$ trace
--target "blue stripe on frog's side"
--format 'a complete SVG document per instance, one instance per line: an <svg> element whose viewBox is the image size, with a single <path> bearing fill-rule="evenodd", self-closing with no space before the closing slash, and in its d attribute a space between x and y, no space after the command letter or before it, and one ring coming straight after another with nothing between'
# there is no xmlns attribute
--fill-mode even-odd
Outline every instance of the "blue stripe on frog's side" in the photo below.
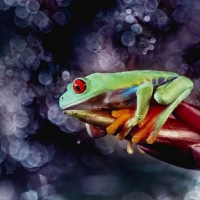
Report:
<svg viewBox="0 0 200 200"><path fill-rule="evenodd" d="M133 97L134 95L134 93L135 95L137 91L140 86L134 86L136 87L129 88L124 91L121 95L122 99L128 99Z"/></svg>

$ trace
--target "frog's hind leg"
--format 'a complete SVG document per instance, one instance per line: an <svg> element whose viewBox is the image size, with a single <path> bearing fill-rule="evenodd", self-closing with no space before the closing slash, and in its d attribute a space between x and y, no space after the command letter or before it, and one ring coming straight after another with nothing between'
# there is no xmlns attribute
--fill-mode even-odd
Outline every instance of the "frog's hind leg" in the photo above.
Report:
<svg viewBox="0 0 200 200"><path fill-rule="evenodd" d="M160 130L166 121L167 119L182 100L186 98L190 93L193 88L193 82L189 79L183 76L180 76L173 80L172 82L166 83L163 85L159 86L156 90L154 94L154 99L160 104L164 105L168 105L164 110L158 117L155 128L147 139L147 143L151 144L154 142L157 135Z"/></svg>

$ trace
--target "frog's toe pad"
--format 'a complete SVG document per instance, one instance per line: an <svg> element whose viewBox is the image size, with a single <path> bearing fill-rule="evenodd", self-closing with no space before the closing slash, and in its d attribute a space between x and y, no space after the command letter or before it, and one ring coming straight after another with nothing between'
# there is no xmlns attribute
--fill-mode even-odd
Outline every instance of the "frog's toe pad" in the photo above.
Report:
<svg viewBox="0 0 200 200"><path fill-rule="evenodd" d="M156 136L152 135L150 135L146 140L147 143L149 144L153 144L155 142L156 138Z"/></svg>

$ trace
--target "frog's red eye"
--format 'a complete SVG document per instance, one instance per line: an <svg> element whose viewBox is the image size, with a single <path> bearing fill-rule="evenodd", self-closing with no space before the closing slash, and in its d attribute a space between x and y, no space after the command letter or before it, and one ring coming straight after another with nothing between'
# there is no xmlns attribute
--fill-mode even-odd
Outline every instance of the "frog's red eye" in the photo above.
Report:
<svg viewBox="0 0 200 200"><path fill-rule="evenodd" d="M86 89L86 84L84 80L80 79L75 79L73 82L73 88L76 93L79 94L83 93Z"/></svg>

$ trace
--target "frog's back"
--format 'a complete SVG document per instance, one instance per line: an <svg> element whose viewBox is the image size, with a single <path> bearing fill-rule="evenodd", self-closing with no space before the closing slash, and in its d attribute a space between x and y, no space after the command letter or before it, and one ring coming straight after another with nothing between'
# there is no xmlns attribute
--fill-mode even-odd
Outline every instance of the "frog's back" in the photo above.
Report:
<svg viewBox="0 0 200 200"><path fill-rule="evenodd" d="M128 71L112 73L96 73L92 75L96 76L102 82L106 84L109 90L114 90L128 87L132 87L140 85L146 81L148 81L152 82L154 86L160 85L165 82L177 78L179 75L177 73L161 71L147 70L137 70L133 71Z"/></svg>

